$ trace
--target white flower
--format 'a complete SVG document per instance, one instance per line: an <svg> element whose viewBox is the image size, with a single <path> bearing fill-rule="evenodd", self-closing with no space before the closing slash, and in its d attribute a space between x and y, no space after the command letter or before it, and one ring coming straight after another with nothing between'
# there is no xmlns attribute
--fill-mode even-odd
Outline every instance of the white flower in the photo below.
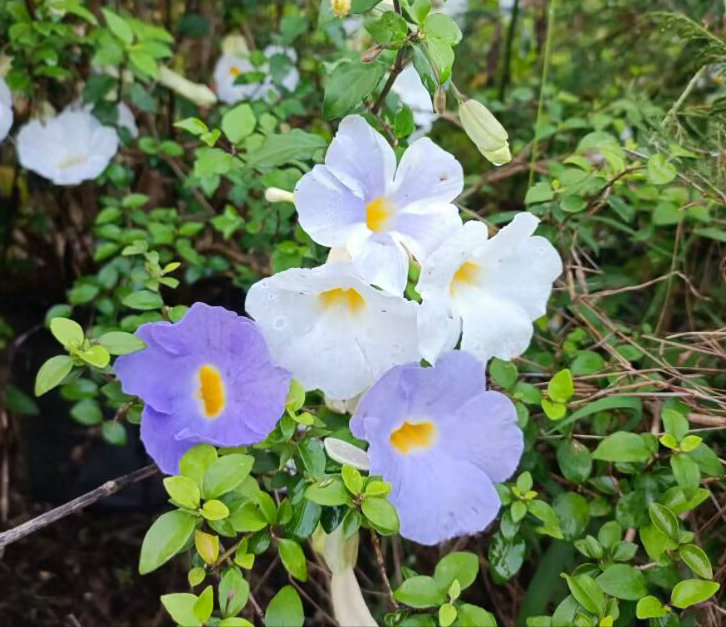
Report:
<svg viewBox="0 0 726 627"><path fill-rule="evenodd" d="M269 74L269 60L276 55L283 55L288 57L293 64L297 61L297 53L292 49L275 46L269 46L262 51L268 61L259 67L255 67L246 55L232 52L223 54L217 61L214 71L214 78L219 99L226 103L231 104L244 100L259 100L268 98L271 94L275 97L278 92ZM299 82L299 73L293 66L281 80L280 84L289 91L294 91ZM240 75L251 72L266 74L262 82L253 82L242 84L234 84Z"/></svg>
<svg viewBox="0 0 726 627"><path fill-rule="evenodd" d="M11 93L4 80L0 76L0 141L4 140L8 133L13 123L13 114Z"/></svg>
<svg viewBox="0 0 726 627"><path fill-rule="evenodd" d="M403 103L412 110L414 122L424 136L430 131L437 116L433 108L431 97L414 66L410 64L398 75L392 87L392 91L397 94Z"/></svg>
<svg viewBox="0 0 726 627"><path fill-rule="evenodd" d="M325 246L346 248L356 269L364 280L394 294L403 294L407 279L409 252L421 263L451 228L462 225L457 209L451 202L463 190L463 171L458 161L427 138L420 138L409 146L397 167L395 154L389 144L361 116L351 115L343 119L327 152L324 165L317 165L298 182L293 196L301 227L317 242Z"/></svg>
<svg viewBox="0 0 726 627"><path fill-rule="evenodd" d="M533 334L532 322L544 314L553 281L562 271L562 263L558 253L546 238L533 235L539 221L534 215L522 211L510 223L489 240L486 224L475 221L468 222L451 234L427 259L423 265L417 289L423 300L418 319L422 356L432 364L441 353L454 347L461 332L461 349L472 353L484 363L492 357L510 359L519 355L527 349Z"/></svg>
<svg viewBox="0 0 726 627"><path fill-rule="evenodd" d="M392 366L419 360L416 321L417 304L375 289L360 279L350 263L334 262L311 269L294 268L261 280L251 287L246 297L246 309L262 331L274 360L285 369L306 389L320 389L328 396L339 399L350 398L366 389Z"/></svg>
<svg viewBox="0 0 726 627"><path fill-rule="evenodd" d="M17 147L19 160L22 166L60 185L73 185L89 179L94 179L104 171L118 150L118 137L114 128L103 126L89 111L66 109L57 116L44 122L33 120L22 127L17 137Z"/></svg>

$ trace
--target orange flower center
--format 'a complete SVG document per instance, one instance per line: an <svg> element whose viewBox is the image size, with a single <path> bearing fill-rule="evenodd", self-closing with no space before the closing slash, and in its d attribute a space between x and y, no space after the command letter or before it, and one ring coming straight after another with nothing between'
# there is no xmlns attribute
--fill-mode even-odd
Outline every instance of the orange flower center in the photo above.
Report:
<svg viewBox="0 0 726 627"><path fill-rule="evenodd" d="M365 306L365 299L354 289L335 288L321 293L317 296L325 309L338 308L353 314L359 313Z"/></svg>
<svg viewBox="0 0 726 627"><path fill-rule="evenodd" d="M404 420L403 425L399 428L391 433L389 439L391 446L398 452L405 455L412 452L425 450L431 447L436 433L436 426L431 422L410 423Z"/></svg>
<svg viewBox="0 0 726 627"><path fill-rule="evenodd" d="M196 396L201 402L200 404L205 417L211 419L218 417L224 409L225 405L225 395L224 386L221 375L215 367L209 365L205 365L200 368L198 373L199 385Z"/></svg>
<svg viewBox="0 0 726 627"><path fill-rule="evenodd" d="M393 203L385 197L380 197L373 200L367 204L365 210L366 225L372 232L380 232L385 230L389 227L393 212Z"/></svg>

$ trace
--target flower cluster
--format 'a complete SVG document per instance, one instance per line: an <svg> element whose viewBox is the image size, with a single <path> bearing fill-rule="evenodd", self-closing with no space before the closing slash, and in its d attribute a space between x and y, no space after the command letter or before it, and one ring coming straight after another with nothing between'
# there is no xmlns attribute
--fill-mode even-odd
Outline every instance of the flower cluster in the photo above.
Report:
<svg viewBox="0 0 726 627"><path fill-rule="evenodd" d="M356 406L350 425L353 436L367 441L369 470L390 482L403 536L426 545L486 528L501 506L493 483L506 480L516 469L524 446L513 403L504 395L486 390L485 364L493 355L507 360L522 354L531 340L534 320L543 314L553 281L561 271L561 259L547 239L533 235L539 219L523 212L491 238L483 222L462 222L454 201L463 189L463 171L456 158L424 137L411 143L398 162L390 145L362 116L352 115L343 119L324 160L301 178L292 195L301 226L315 242L332 248L328 261L317 268L292 268L256 282L248 291L245 307L253 322L225 310L196 303L179 323L149 323L137 331L147 349L118 359L115 368L125 392L141 397L146 402L141 432L146 448L165 472L175 472L180 456L195 443L206 442L221 446L242 446L262 442L280 417L291 376L306 390L321 390L333 406ZM419 302L404 297L412 262L420 266Z"/></svg>

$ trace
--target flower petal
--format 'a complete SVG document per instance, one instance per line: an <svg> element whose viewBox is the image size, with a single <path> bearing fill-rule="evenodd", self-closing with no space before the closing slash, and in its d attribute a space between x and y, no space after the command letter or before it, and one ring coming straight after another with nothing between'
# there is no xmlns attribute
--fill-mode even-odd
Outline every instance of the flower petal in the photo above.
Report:
<svg viewBox="0 0 726 627"><path fill-rule="evenodd" d="M462 333L461 348L474 355L484 363L493 357L508 360L521 355L528 347L533 334L532 322L526 311L514 303L503 299L493 297L479 290L457 302L457 309L462 319Z"/></svg>
<svg viewBox="0 0 726 627"><path fill-rule="evenodd" d="M351 235L347 243L347 248L356 269L365 281L380 288L389 293L402 296L406 286L408 274L408 255L405 249L389 235L384 233L371 233L361 229L356 229Z"/></svg>
<svg viewBox="0 0 726 627"><path fill-rule="evenodd" d="M397 206L401 208L416 201L441 202L448 203L454 200L463 190L463 169L454 156L440 148L429 139L424 137L417 140L410 145L404 154L396 172L392 197Z"/></svg>
<svg viewBox="0 0 726 627"><path fill-rule="evenodd" d="M178 461L190 448L199 443L192 440L178 440L174 438L170 431L171 416L157 412L153 408L146 406L143 411L140 429L140 437L148 454L154 461L163 473L169 475L175 475L179 473Z"/></svg>
<svg viewBox="0 0 726 627"><path fill-rule="evenodd" d="M362 191L354 187L353 189L342 183L327 166L317 165L299 180L294 191L294 203L297 210L300 225L315 242L328 247L345 246L353 227L365 222L365 204Z"/></svg>
<svg viewBox="0 0 726 627"><path fill-rule="evenodd" d="M445 237L462 224L458 209L450 203L440 202L429 203L424 201L420 201L406 206L402 211L396 213L393 229L398 237L419 263L423 263L428 255L438 246Z"/></svg>
<svg viewBox="0 0 726 627"><path fill-rule="evenodd" d="M449 307L439 299L423 300L418 311L417 324L419 336L419 345L422 357L431 364L435 363L441 354L455 347L461 334L461 318L457 315L453 315Z"/></svg>
<svg viewBox="0 0 726 627"><path fill-rule="evenodd" d="M363 198L366 203L387 195L396 170L396 160L393 150L384 137L377 132L360 115L349 115L342 120L337 132L328 149L325 159L325 165L333 169L340 179L347 183L344 177L348 177L359 184L363 194Z"/></svg>

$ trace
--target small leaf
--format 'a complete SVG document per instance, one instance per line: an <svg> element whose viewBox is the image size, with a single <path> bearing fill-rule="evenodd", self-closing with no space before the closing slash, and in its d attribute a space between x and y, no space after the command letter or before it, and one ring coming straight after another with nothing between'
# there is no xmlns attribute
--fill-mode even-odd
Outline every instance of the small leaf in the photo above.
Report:
<svg viewBox="0 0 726 627"><path fill-rule="evenodd" d="M101 9L109 29L109 30L125 44L130 45L133 41L134 37L132 29L123 18L106 8Z"/></svg>
<svg viewBox="0 0 726 627"><path fill-rule="evenodd" d="M196 595L188 593L175 593L161 596L161 602L165 609L176 623L185 627L195 627L203 624L197 617L194 610L197 599Z"/></svg>
<svg viewBox="0 0 726 627"><path fill-rule="evenodd" d="M296 541L282 538L278 540L278 549L283 564L286 570L297 579L303 582L307 580L307 562L303 551L300 545Z"/></svg>
<svg viewBox="0 0 726 627"><path fill-rule="evenodd" d="M221 124L221 128L223 132L232 144L237 144L250 135L254 130L256 123L256 117L250 105L246 103L242 103L227 111L222 118Z"/></svg>
<svg viewBox="0 0 726 627"><path fill-rule="evenodd" d="M704 551L699 547L692 544L688 544L679 547L679 556L696 575L705 579L711 579L713 576L713 571L708 557Z"/></svg>
<svg viewBox="0 0 726 627"><path fill-rule="evenodd" d="M196 525L197 517L184 511L176 510L161 515L152 525L145 535L140 552L139 573L146 574L156 569L170 559L185 546L192 534Z"/></svg>
<svg viewBox="0 0 726 627"><path fill-rule="evenodd" d="M56 317L51 320L49 324L51 332L55 338L62 346L68 350L72 348L80 347L84 343L85 335L83 329L80 325L71 319L60 317Z"/></svg>
<svg viewBox="0 0 726 627"><path fill-rule="evenodd" d="M680 609L684 609L703 602L712 597L720 587L720 583L696 579L680 581L673 589L671 595L671 604Z"/></svg>
<svg viewBox="0 0 726 627"><path fill-rule="evenodd" d="M614 462L645 462L653 455L641 436L632 432L618 431L608 436L603 440L599 444L592 454L592 459Z"/></svg>
<svg viewBox="0 0 726 627"><path fill-rule="evenodd" d="M136 292L132 292L122 299L122 304L128 308L147 311L149 310L160 309L163 305L163 301L158 293L147 290L141 290Z"/></svg>
<svg viewBox="0 0 726 627"><path fill-rule="evenodd" d="M669 508L657 503L651 503L649 506L649 516L655 527L668 537L677 542L679 526L677 518L673 512Z"/></svg>
<svg viewBox="0 0 726 627"><path fill-rule="evenodd" d="M206 444L202 444L193 447L183 455L179 462L180 475L187 477L195 481L201 490L203 484L204 476L208 468L218 457L217 451L213 446Z"/></svg>
<svg viewBox="0 0 726 627"><path fill-rule="evenodd" d="M572 397L574 393L574 386L571 373L569 369L564 369L555 374L549 382L547 390L549 398L554 402L563 403L567 403Z"/></svg>
<svg viewBox="0 0 726 627"><path fill-rule="evenodd" d="M668 162L664 156L660 154L655 154L648 159L647 170L648 179L655 185L664 185L671 182L676 177L677 171L674 165Z"/></svg>
<svg viewBox="0 0 726 627"><path fill-rule="evenodd" d="M188 477L180 476L175 476L171 477L166 477L163 481L164 486L171 499L182 506L191 509L196 509L199 505L201 494L198 486L196 482Z"/></svg>
<svg viewBox="0 0 726 627"><path fill-rule="evenodd" d="M315 503L325 506L337 506L347 504L350 500L350 495L340 477L336 477L308 486L305 492L305 497Z"/></svg>
<svg viewBox="0 0 726 627"><path fill-rule="evenodd" d="M221 612L224 617L235 616L244 608L249 597L250 588L248 583L243 576L239 568L235 566L231 566L223 572L218 588L218 601Z"/></svg>
<svg viewBox="0 0 726 627"><path fill-rule="evenodd" d="M359 61L344 62L338 64L328 79L325 89L323 108L323 117L328 120L340 118L351 112L361 104L364 98L374 92L387 70L386 64L375 62L366 64Z"/></svg>
<svg viewBox="0 0 726 627"><path fill-rule="evenodd" d="M302 627L305 619L302 603L298 594L292 586L286 585L277 592L270 602L265 613L265 625L268 627Z"/></svg>
<svg viewBox="0 0 726 627"><path fill-rule="evenodd" d="M254 460L252 456L235 453L221 457L212 462L204 475L203 486L203 493L206 499L214 499L233 490L242 483L251 471Z"/></svg>
<svg viewBox="0 0 726 627"><path fill-rule="evenodd" d="M210 534L197 529L194 534L195 547L198 553L204 562L210 565L214 565L218 559L219 553L219 537L216 535Z"/></svg>
<svg viewBox="0 0 726 627"><path fill-rule="evenodd" d="M596 578L596 582L605 593L620 599L636 601L646 595L647 591L643 573L628 565L624 564L615 564L606 568L603 573Z"/></svg>
<svg viewBox="0 0 726 627"><path fill-rule="evenodd" d="M385 535L391 535L398 532L399 528L399 520L395 508L385 499L377 497L366 497L361 506L361 510L366 519L381 533Z"/></svg>
<svg viewBox="0 0 726 627"><path fill-rule="evenodd" d="M600 618L604 616L605 604L605 599L602 591L593 578L587 575L581 575L573 577L563 573L563 576L566 580L571 593L576 600L584 609Z"/></svg>
<svg viewBox="0 0 726 627"><path fill-rule="evenodd" d="M435 569L434 578L440 587L448 590L454 581L458 581L461 589L465 589L473 584L479 571L479 562L478 558L475 554L468 552L454 552L447 555L439 561Z"/></svg>
<svg viewBox="0 0 726 627"><path fill-rule="evenodd" d="M228 517L230 513L228 507L222 502L215 499L205 501L201 511L202 516L206 519L211 521L222 520Z"/></svg>
<svg viewBox="0 0 726 627"><path fill-rule="evenodd" d="M445 594L440 587L434 578L426 576L415 576L407 579L401 585L394 593L394 598L399 602L413 608L422 609L438 606L445 602Z"/></svg>
<svg viewBox="0 0 726 627"><path fill-rule="evenodd" d="M346 487L353 495L357 495L362 492L364 483L363 478L358 470L350 466L343 466L341 473L342 479Z"/></svg>
<svg viewBox="0 0 726 627"><path fill-rule="evenodd" d="M97 368L104 368L110 363L110 356L108 351L101 345L92 345L87 350L78 352L77 355L85 362Z"/></svg>
<svg viewBox="0 0 726 627"><path fill-rule="evenodd" d="M111 355L124 355L133 353L144 349L146 345L141 339L130 333L116 331L106 333L97 340Z"/></svg>
<svg viewBox="0 0 726 627"><path fill-rule="evenodd" d="M69 374L73 367L73 360L70 356L64 355L58 355L47 360L41 367L38 372L36 377L34 391L36 396L40 396L44 394L61 383L65 377Z"/></svg>
<svg viewBox="0 0 726 627"><path fill-rule="evenodd" d="M489 372L492 379L500 386L506 390L510 389L517 382L518 370L516 365L510 361L505 361L497 358L493 358L489 365Z"/></svg>
<svg viewBox="0 0 726 627"><path fill-rule="evenodd" d="M212 613L213 609L213 586L209 585L202 592L195 603L193 610L194 614L201 622L206 624Z"/></svg>
<svg viewBox="0 0 726 627"><path fill-rule="evenodd" d="M660 618L664 616L668 613L660 601L655 596L646 596L638 601L636 608L636 618L643 620L651 618Z"/></svg>

